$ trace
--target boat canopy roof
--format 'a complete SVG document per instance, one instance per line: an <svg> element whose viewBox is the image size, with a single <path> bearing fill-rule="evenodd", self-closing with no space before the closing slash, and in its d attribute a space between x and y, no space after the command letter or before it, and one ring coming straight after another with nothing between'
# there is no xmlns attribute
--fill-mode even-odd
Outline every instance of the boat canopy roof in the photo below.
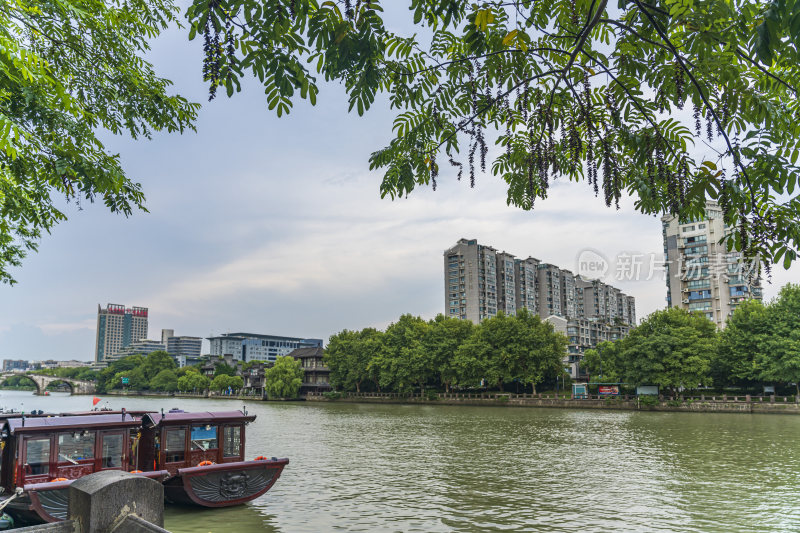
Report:
<svg viewBox="0 0 800 533"><path fill-rule="evenodd" d="M182 425L194 423L210 423L241 422L248 423L254 421L256 417L255 415L247 415L239 410L234 411L206 412L185 412L149 413L144 415L141 421L143 426L148 427L153 427L159 425Z"/></svg>
<svg viewBox="0 0 800 533"><path fill-rule="evenodd" d="M50 417L12 418L7 420L6 425L9 434L52 432L62 430L116 427L123 428L140 426L140 420L128 414L105 414L101 415L57 416Z"/></svg>

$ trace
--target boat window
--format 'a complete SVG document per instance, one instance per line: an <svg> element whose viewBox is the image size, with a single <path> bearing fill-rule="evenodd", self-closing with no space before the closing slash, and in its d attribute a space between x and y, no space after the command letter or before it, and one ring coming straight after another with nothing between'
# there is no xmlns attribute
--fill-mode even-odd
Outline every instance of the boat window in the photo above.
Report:
<svg viewBox="0 0 800 533"><path fill-rule="evenodd" d="M108 434L102 436L102 468L120 468L122 465L123 434Z"/></svg>
<svg viewBox="0 0 800 533"><path fill-rule="evenodd" d="M227 426L223 428L223 457L236 457L241 456L241 434L242 426Z"/></svg>
<svg viewBox="0 0 800 533"><path fill-rule="evenodd" d="M181 462L185 460L185 446L186 428L170 428L166 430L165 448L166 462Z"/></svg>
<svg viewBox="0 0 800 533"><path fill-rule="evenodd" d="M217 426L205 425L203 426L193 426L191 430L192 451L201 450L218 449L217 432Z"/></svg>
<svg viewBox="0 0 800 533"><path fill-rule="evenodd" d="M28 466L27 473L33 475L49 473L50 447L50 439L36 439L27 441L26 450L26 463Z"/></svg>
<svg viewBox="0 0 800 533"><path fill-rule="evenodd" d="M65 433L59 434L58 441L58 463L77 463L77 461L94 458L95 432L89 432L85 431L77 431L73 433Z"/></svg>

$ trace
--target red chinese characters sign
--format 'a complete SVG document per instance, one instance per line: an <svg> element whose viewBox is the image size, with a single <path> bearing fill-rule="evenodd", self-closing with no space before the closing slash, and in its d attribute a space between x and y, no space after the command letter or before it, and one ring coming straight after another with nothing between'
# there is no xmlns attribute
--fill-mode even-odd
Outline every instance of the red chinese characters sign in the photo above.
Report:
<svg viewBox="0 0 800 533"><path fill-rule="evenodd" d="M599 388L599 395L619 395L619 387L615 385L611 386L612 385L600 385Z"/></svg>

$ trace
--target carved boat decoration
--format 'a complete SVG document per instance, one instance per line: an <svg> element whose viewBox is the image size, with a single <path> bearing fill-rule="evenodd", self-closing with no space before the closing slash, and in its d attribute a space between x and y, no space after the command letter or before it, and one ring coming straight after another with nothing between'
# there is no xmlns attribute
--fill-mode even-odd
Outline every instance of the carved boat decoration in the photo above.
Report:
<svg viewBox="0 0 800 533"><path fill-rule="evenodd" d="M166 500L172 503L210 507L221 507L241 504L259 497L268 491L276 483L289 459L259 457L254 460L244 460L246 425L255 420L255 416L239 411L185 413L187 412L149 413L142 416L141 435L138 452L139 463L145 469L168 471L170 475L164 482Z"/></svg>

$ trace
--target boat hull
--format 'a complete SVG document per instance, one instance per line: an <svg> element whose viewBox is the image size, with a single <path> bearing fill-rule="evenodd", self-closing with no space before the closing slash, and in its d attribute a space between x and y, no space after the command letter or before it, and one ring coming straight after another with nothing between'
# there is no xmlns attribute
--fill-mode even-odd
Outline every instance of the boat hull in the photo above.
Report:
<svg viewBox="0 0 800 533"><path fill-rule="evenodd" d="M14 517L17 524L22 525L32 525L62 521L66 519L68 514L68 503L69 487L75 480L67 480L25 485L23 494L17 497L9 503L6 509L9 514ZM153 471L137 474L160 481L167 477L169 473L165 471Z"/></svg>
<svg viewBox="0 0 800 533"><path fill-rule="evenodd" d="M242 504L259 497L268 491L278 479L289 459L274 459L234 462L178 469L177 474L164 482L166 500L171 503L186 505L196 505L204 507L224 507Z"/></svg>

